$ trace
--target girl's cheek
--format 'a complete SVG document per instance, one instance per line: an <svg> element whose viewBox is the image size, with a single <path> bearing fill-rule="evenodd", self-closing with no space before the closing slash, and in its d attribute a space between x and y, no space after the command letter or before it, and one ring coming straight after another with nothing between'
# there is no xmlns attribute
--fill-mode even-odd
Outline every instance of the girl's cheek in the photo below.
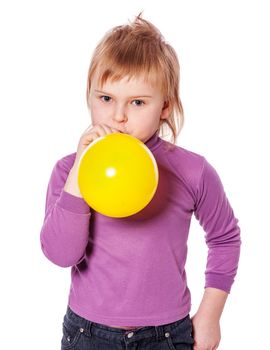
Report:
<svg viewBox="0 0 270 350"><path fill-rule="evenodd" d="M91 112L93 118L97 118L98 120L102 115L103 114L102 111L103 111L101 107L100 109L100 107L96 105L92 105Z"/></svg>

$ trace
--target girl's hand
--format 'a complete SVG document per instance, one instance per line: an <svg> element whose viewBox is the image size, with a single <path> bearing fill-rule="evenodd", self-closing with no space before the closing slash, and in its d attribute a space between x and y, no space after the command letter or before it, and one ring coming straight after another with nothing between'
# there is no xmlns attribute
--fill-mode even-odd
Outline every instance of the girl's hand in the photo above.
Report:
<svg viewBox="0 0 270 350"><path fill-rule="evenodd" d="M77 149L77 151L74 166L78 165L80 157L89 144L99 137L104 136L108 134L119 132L122 132L119 130L111 127L105 124L96 124L95 126L91 126L86 129L82 135L79 142Z"/></svg>
<svg viewBox="0 0 270 350"><path fill-rule="evenodd" d="M193 350L216 350L220 342L221 337L219 321L215 319L201 315L197 312L192 318L193 328L194 346Z"/></svg>

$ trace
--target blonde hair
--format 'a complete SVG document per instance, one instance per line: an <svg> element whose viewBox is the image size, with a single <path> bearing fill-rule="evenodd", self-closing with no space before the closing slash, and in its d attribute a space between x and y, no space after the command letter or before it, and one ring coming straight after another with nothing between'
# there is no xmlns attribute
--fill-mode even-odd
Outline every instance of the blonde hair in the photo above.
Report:
<svg viewBox="0 0 270 350"><path fill-rule="evenodd" d="M106 33L95 49L92 58L88 71L86 96L88 109L90 108L89 99L92 78L95 72L99 71L99 79L101 86L106 82L108 78L114 81L119 80L126 76L131 78L137 75L144 74L148 77L155 79L154 83L159 85L163 93L166 100L171 108L171 112L168 119L161 119L158 130L158 135L162 137L167 136L165 133L167 127L171 131L172 135L171 141L174 145L184 123L184 113L179 94L180 67L176 52L164 39L160 32L154 25L141 18L141 13L135 18L134 22L127 25L117 26Z"/></svg>

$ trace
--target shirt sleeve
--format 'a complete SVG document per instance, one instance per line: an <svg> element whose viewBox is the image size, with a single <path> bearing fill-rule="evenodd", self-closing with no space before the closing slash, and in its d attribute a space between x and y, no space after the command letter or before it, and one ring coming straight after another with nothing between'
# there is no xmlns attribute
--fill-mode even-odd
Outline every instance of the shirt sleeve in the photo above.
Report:
<svg viewBox="0 0 270 350"><path fill-rule="evenodd" d="M45 212L45 216L42 228L41 227L40 238L41 248L46 257L55 264L62 267L69 267L75 265L83 259L88 241L90 213L90 208L83 198L77 197L63 190L70 170L70 168L64 158L57 162L53 169L47 189Z"/></svg>
<svg viewBox="0 0 270 350"><path fill-rule="evenodd" d="M231 287L234 281L237 271L240 254L241 239L240 238L240 229L238 225L238 220L235 216L232 208L226 195L219 176L214 168L204 158L204 163L197 190L197 200L195 206L194 214L196 218L205 231L205 240L208 247L208 252L206 269L205 274L205 287L211 287L220 289L230 293Z"/></svg>

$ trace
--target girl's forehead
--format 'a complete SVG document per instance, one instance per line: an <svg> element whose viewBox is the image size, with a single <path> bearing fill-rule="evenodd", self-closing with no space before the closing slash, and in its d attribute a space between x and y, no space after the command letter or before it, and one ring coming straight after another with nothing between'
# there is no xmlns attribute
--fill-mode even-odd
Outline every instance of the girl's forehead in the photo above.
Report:
<svg viewBox="0 0 270 350"><path fill-rule="evenodd" d="M103 87L107 85L122 85L137 86L143 88L153 89L157 89L160 88L160 83L158 84L159 79L158 78L156 74L151 74L141 73L129 75L119 75L115 74L107 77L105 80L103 74L97 73L94 78L93 81L94 84L99 87Z"/></svg>

